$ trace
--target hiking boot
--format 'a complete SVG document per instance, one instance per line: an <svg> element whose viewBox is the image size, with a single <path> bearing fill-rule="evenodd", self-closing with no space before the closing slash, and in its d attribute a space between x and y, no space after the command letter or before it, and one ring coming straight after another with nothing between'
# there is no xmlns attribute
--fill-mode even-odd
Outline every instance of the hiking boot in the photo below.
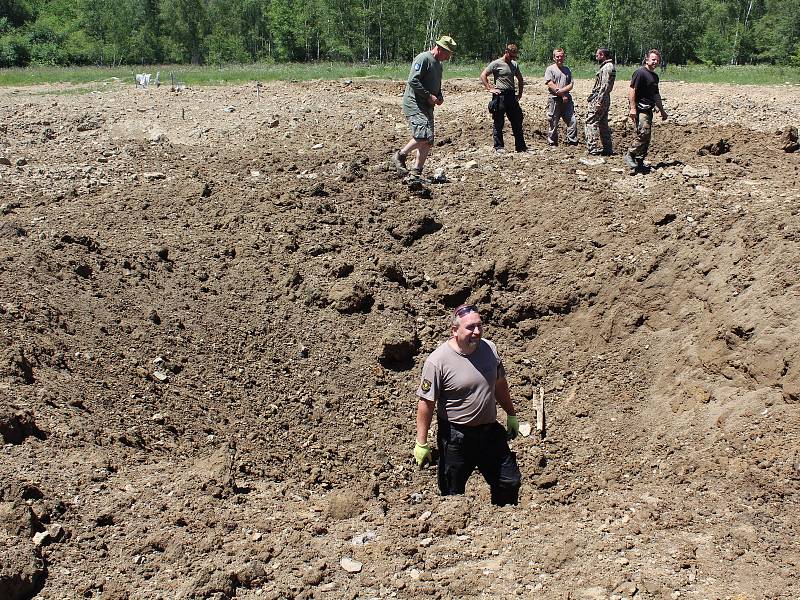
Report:
<svg viewBox="0 0 800 600"><path fill-rule="evenodd" d="M408 172L405 181L409 184L417 183L421 184L430 183L427 179L423 177L420 170L413 168Z"/></svg>
<svg viewBox="0 0 800 600"><path fill-rule="evenodd" d="M409 171L406 165L406 156L397 151L393 156L392 159L393 166L398 170L396 171L404 173Z"/></svg>
<svg viewBox="0 0 800 600"><path fill-rule="evenodd" d="M500 154L504 154L506 151L504 147L495 147L494 150L495 153Z"/></svg>
<svg viewBox="0 0 800 600"><path fill-rule="evenodd" d="M639 165L638 161L628 153L626 153L623 158L625 165L631 169L638 169Z"/></svg>

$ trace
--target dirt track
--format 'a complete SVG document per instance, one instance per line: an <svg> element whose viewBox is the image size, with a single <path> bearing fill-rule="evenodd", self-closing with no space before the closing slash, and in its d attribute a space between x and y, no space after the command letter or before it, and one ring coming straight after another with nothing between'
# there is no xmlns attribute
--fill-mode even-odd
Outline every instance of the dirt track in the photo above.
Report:
<svg viewBox="0 0 800 600"><path fill-rule="evenodd" d="M399 108L402 83L361 81L266 85L184 90L104 86L87 95L51 88L0 91L0 173L0 433L6 442L0 464L0 598L125 598L688 598L798 598L800 450L800 215L800 154L782 151L784 133L800 122L800 90L795 86L744 88L663 83L670 121L655 125L650 174L628 176L618 155L602 165L584 165L584 149L544 147L544 94L532 84L523 99L530 154L493 155L486 95L473 80L447 81L429 173L441 167L450 182L431 186L432 198L417 198L387 167L387 158L408 136ZM449 309L466 299L481 305L502 355L522 418L530 420L533 390L544 387L549 435L513 441L524 477L520 507L492 508L485 485L476 474L464 498L437 497L434 471L411 468L415 391L423 359L445 336ZM612 109L617 149L628 142L620 81ZM731 150L716 156L699 150L724 138ZM363 563L357 574L341 567L343 557ZM591 82L580 81L575 97L585 99Z"/></svg>

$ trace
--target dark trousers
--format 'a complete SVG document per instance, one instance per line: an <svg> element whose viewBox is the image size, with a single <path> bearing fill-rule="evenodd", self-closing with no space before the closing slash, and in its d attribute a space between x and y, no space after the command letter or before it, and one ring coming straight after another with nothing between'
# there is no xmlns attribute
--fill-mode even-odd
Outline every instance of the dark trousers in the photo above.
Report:
<svg viewBox="0 0 800 600"><path fill-rule="evenodd" d="M497 106L497 110L493 113L493 140L495 148L504 148L503 131L506 116L507 116L512 128L515 141L515 151L525 151L527 148L524 138L523 127L523 113L519 103L513 91L502 94Z"/></svg>
<svg viewBox="0 0 800 600"><path fill-rule="evenodd" d="M438 431L437 438L440 455L438 463L438 484L442 495L464 494L466 482L476 467L490 486L492 504L498 505L517 504L521 482L521 474L518 467L515 454L511 451L506 440L506 430L498 423L470 427L453 424L441 418L438 423Z"/></svg>

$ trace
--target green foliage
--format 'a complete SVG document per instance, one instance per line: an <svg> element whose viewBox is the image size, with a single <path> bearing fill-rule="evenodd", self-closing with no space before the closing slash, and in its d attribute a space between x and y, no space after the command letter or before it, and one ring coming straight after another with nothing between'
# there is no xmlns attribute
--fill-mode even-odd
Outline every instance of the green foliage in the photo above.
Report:
<svg viewBox="0 0 800 600"><path fill-rule="evenodd" d="M250 57L244 45L243 41L240 37L228 34L216 28L207 39L208 61L211 64L242 63L250 61Z"/></svg>
<svg viewBox="0 0 800 600"><path fill-rule="evenodd" d="M28 46L22 35L13 32L0 35L0 67L4 68L9 67L19 67L28 64L30 60L30 54Z"/></svg>
<svg viewBox="0 0 800 600"><path fill-rule="evenodd" d="M32 10L28 3L24 0L0 0L0 21L5 21L9 26L18 27L32 19ZM4 33L1 24L0 26L0 33Z"/></svg>
<svg viewBox="0 0 800 600"><path fill-rule="evenodd" d="M795 0L481 0L217 0L0 0L0 65L135 64L154 62L212 63L329 60L376 62L408 61L440 34L452 34L460 45L454 62L465 60L487 61L498 56L506 41L520 42L523 60L549 62L554 47L565 47L569 64L591 59L597 46L609 46L620 63L638 63L648 48L659 47L670 64L685 64L692 61L712 65L765 63L796 64L800 53L800 11Z"/></svg>

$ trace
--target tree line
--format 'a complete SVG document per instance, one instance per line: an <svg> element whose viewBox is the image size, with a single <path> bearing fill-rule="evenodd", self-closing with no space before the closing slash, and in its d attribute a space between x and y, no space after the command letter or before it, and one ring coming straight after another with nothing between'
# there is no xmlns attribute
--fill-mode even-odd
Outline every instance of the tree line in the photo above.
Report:
<svg viewBox="0 0 800 600"><path fill-rule="evenodd" d="M660 48L668 63L744 64L763 63L800 65L800 12L796 0L405 0L401 2L386 0L0 0L0 67L39 65L104 65L177 63L208 64L298 61L339 61L388 62L407 61L444 32L458 40L458 60L485 60L498 56L506 41L518 41L524 62L545 63L554 47L564 47L570 60L590 61L597 46L609 46L620 63L637 63L649 47Z"/></svg>

